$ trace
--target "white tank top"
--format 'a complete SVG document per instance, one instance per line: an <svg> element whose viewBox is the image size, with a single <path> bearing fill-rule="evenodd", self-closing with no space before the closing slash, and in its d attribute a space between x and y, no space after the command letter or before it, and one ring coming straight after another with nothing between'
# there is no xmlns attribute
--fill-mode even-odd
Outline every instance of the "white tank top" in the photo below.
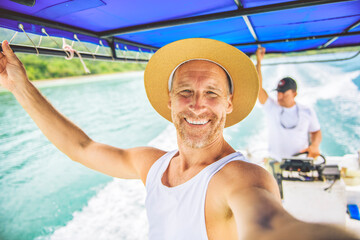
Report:
<svg viewBox="0 0 360 240"><path fill-rule="evenodd" d="M231 154L221 159L206 167L194 177L184 183L174 187L168 187L162 184L162 177L168 166L170 161L178 151L177 150L167 153L155 162L148 172L146 183L146 187L147 195L145 204L149 222L149 240L208 240L205 223L205 200L208 184L213 175L219 171L224 166L231 161L240 160L247 161L241 153L237 152Z"/></svg>

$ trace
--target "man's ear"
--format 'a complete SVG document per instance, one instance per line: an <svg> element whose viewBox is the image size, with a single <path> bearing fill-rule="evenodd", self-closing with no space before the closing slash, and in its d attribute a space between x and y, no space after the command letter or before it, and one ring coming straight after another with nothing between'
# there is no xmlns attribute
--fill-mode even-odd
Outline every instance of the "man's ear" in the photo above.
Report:
<svg viewBox="0 0 360 240"><path fill-rule="evenodd" d="M169 93L168 100L168 108L171 109L171 93Z"/></svg>
<svg viewBox="0 0 360 240"><path fill-rule="evenodd" d="M229 95L227 101L228 106L227 107L226 113L229 114L233 111L233 95Z"/></svg>
<svg viewBox="0 0 360 240"><path fill-rule="evenodd" d="M293 95L294 99L297 95L297 91L293 90L292 89Z"/></svg>

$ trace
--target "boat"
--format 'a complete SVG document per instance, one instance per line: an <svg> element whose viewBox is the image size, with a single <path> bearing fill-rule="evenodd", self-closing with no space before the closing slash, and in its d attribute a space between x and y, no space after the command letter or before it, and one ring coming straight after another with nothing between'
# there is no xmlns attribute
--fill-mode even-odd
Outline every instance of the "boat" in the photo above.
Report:
<svg viewBox="0 0 360 240"><path fill-rule="evenodd" d="M47 1L43 0L1 0L0 5L0 27L14 31L10 44L14 52L67 57L72 53L72 57L99 60L137 62L146 63L151 55L164 45L180 39L198 37L216 39L230 44L251 57L259 46L265 47L268 54L307 54L309 50L321 53L339 49L352 47L357 50L352 56L344 58L329 58L313 61L339 61L354 58L360 54L360 0L309 0L305 1L293 0L221 0L213 1L197 0L186 3L180 0L167 1L163 0L148 1L68 0ZM341 224L351 225L355 229L360 229L360 221L350 219L345 221L347 203L360 205L360 188L355 186L360 163L359 152L347 156L327 157L327 165L337 165L339 170L345 168L332 187L332 191L323 191L325 187L330 187L328 182L321 182L318 188L316 181L308 182L302 189L304 181L285 181L283 186L285 194L284 205L296 216L305 220L314 220L314 215L319 216L317 221L334 223L339 220ZM323 200L328 202L331 195L334 212L317 211L313 209L304 212L305 206L287 200L306 196L314 196L322 200L317 202L320 209ZM253 162L261 164L266 154L247 150L240 150ZM15 44L11 43L18 32L23 33L28 37L31 44ZM40 45L43 38L52 39L58 47L47 47ZM75 49L74 42L84 46L87 51ZM298 189L290 195L285 196L293 188ZM88 44L92 44L96 49L89 50ZM99 47L105 49L102 54L98 52ZM31 34L37 35L36 42ZM286 64L289 62L279 62L275 64ZM313 201L306 198L302 201Z"/></svg>

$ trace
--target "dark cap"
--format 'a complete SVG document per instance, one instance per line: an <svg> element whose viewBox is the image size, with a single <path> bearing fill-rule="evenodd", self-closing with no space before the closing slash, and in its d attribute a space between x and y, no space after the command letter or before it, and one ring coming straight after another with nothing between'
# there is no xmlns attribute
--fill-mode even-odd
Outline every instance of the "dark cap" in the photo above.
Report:
<svg viewBox="0 0 360 240"><path fill-rule="evenodd" d="M276 89L275 90L279 92L285 92L290 89L294 90L295 92L297 89L297 85L294 79L293 79L289 77L284 77L286 78L281 79L278 84Z"/></svg>

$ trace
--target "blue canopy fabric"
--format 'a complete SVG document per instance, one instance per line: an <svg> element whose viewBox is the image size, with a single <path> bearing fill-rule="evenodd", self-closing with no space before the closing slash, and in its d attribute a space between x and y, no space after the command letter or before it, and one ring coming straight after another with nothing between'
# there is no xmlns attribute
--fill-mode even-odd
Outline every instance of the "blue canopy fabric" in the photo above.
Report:
<svg viewBox="0 0 360 240"><path fill-rule="evenodd" d="M259 44L267 48L267 53L284 53L325 48L355 46L360 45L360 0L343 0L339 1L313 0L302 1L276 0L219 0L215 1L201 0L184 1L180 0L154 0L150 1L142 0L123 1L109 0L36 0L33 7L22 5L10 0L1 0L0 5L0 27L20 31L19 24L23 25L26 32L42 35L42 27L49 35L74 40L74 33L82 41L99 44L99 40L103 40L104 46L114 47L115 43L119 48L145 52L153 51L169 43L180 39L198 37L216 39L233 45L248 54L254 53Z"/></svg>

